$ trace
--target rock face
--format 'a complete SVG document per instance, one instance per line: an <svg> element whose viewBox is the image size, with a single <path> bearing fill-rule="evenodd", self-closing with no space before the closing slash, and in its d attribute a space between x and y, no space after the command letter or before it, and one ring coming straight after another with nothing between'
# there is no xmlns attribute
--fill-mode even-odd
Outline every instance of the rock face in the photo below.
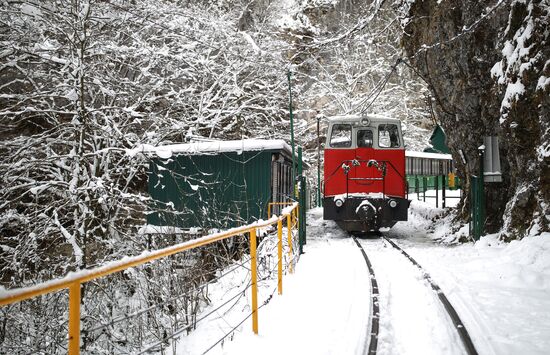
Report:
<svg viewBox="0 0 550 355"><path fill-rule="evenodd" d="M479 1L461 0L453 1L417 0L410 5L402 41L410 63L427 82L436 100L437 116L446 133L459 173L466 180L466 192L469 191L470 175L478 175L478 148L487 134L499 136L503 183L484 184L487 212L486 233L500 232L503 239L512 239L549 230L550 176L549 164L550 156L550 0L505 1ZM469 194L465 193L460 218L468 220ZM460 150L466 159L462 160Z"/></svg>

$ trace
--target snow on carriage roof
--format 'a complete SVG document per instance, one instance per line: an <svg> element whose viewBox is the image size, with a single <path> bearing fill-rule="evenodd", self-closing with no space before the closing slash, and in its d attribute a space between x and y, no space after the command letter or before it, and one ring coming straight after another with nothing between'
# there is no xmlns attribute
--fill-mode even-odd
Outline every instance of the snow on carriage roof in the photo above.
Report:
<svg viewBox="0 0 550 355"><path fill-rule="evenodd" d="M448 154L432 153L424 152L412 151L408 151L408 149L405 153L406 157L424 158L429 159L450 160L452 160L452 155Z"/></svg>
<svg viewBox="0 0 550 355"><path fill-rule="evenodd" d="M181 144L164 145L164 146L141 145L131 150L127 150L127 154L132 156L138 153L151 153L165 159L170 157L174 154L199 155L204 154L213 154L231 152L256 151L273 150L285 150L290 156L292 151L290 146L283 140L246 139L244 140L220 141L200 142Z"/></svg>
<svg viewBox="0 0 550 355"><path fill-rule="evenodd" d="M362 118L367 118L372 121L391 121L400 122L400 120L399 119L387 117L382 115L374 114L368 114L366 115L340 115L328 117L329 122L353 121L358 121Z"/></svg>

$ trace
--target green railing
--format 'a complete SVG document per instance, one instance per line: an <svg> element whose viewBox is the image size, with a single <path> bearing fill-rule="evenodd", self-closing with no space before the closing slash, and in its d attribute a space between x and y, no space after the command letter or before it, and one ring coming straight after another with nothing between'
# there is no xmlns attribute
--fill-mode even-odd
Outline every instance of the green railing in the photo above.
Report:
<svg viewBox="0 0 550 355"><path fill-rule="evenodd" d="M484 198L483 177L471 176L471 215L470 234L475 240L479 240L484 231L485 209Z"/></svg>

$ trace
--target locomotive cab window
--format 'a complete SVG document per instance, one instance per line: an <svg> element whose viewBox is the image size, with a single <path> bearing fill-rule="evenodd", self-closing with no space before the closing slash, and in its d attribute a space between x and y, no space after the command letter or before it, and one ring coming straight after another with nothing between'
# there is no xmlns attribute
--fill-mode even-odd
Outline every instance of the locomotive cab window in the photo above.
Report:
<svg viewBox="0 0 550 355"><path fill-rule="evenodd" d="M364 147L371 148L373 145L373 132L370 130L361 130L357 131L357 147Z"/></svg>
<svg viewBox="0 0 550 355"><path fill-rule="evenodd" d="M351 147L352 141L352 128L350 124L333 124L332 131L330 141L330 146L333 147L338 148Z"/></svg>
<svg viewBox="0 0 550 355"><path fill-rule="evenodd" d="M400 147L399 131L397 125L393 124L381 124L378 128L378 146L381 148L396 148Z"/></svg>

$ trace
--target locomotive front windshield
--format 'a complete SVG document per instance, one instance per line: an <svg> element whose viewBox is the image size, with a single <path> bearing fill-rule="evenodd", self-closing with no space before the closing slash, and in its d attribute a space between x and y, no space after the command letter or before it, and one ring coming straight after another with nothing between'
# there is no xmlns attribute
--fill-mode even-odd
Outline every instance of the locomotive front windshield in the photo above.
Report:
<svg viewBox="0 0 550 355"><path fill-rule="evenodd" d="M333 147L342 148L347 147L351 147L352 141L352 128L350 124L335 124L332 129L331 139L330 140L330 146Z"/></svg>
<svg viewBox="0 0 550 355"><path fill-rule="evenodd" d="M360 147L372 148L373 144L373 132L370 130L358 130L357 133L357 146Z"/></svg>
<svg viewBox="0 0 550 355"><path fill-rule="evenodd" d="M378 128L378 143L379 147L384 148L397 148L400 146L399 133L397 125L393 124L381 124Z"/></svg>

